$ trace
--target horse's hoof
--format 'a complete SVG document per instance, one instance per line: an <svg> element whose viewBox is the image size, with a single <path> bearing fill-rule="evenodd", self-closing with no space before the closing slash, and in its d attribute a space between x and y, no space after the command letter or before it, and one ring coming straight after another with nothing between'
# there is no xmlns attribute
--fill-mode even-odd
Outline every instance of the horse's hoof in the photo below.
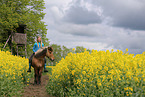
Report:
<svg viewBox="0 0 145 97"><path fill-rule="evenodd" d="M34 83L34 85L41 85L38 83Z"/></svg>
<svg viewBox="0 0 145 97"><path fill-rule="evenodd" d="M39 83L37 83L37 85L42 85Z"/></svg>
<svg viewBox="0 0 145 97"><path fill-rule="evenodd" d="M34 81L34 85L38 84L36 83L38 82Z"/></svg>
<svg viewBox="0 0 145 97"><path fill-rule="evenodd" d="M35 85L37 85L37 83L32 84Z"/></svg>

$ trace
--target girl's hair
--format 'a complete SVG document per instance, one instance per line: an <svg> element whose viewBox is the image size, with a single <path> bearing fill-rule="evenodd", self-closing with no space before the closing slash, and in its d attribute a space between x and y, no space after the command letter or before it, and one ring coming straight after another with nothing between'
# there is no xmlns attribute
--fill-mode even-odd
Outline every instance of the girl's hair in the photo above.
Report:
<svg viewBox="0 0 145 97"><path fill-rule="evenodd" d="M41 38L41 36L37 36L37 43L39 49L38 37L39 38ZM42 40L40 41L41 45L41 49L42 47Z"/></svg>

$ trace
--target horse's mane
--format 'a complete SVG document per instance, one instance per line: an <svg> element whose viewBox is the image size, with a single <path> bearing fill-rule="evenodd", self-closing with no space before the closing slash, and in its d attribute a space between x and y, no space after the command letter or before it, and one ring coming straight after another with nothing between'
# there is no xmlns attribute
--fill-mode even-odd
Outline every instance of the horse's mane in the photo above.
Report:
<svg viewBox="0 0 145 97"><path fill-rule="evenodd" d="M43 47L37 51L34 56L37 58L41 57L41 56L47 52L47 47Z"/></svg>

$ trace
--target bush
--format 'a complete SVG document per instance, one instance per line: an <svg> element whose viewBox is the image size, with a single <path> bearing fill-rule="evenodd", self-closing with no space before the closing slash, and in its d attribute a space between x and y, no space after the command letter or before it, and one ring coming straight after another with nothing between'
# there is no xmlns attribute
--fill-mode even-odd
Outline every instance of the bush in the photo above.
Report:
<svg viewBox="0 0 145 97"><path fill-rule="evenodd" d="M135 56L132 54L128 54L127 51L124 54L123 52L118 50L117 52L109 52L109 50L105 51L102 51L92 50L90 54L88 51L86 51L82 53L75 53L77 54L69 53L65 58L62 58L60 62L56 64L56 65L52 70L52 75L50 76L50 80L46 88L48 93L53 95L62 97L65 96L88 96L86 97L95 96L93 97L100 96L107 96L105 97L112 96L145 96L145 52L141 54L139 54Z"/></svg>
<svg viewBox="0 0 145 97"><path fill-rule="evenodd" d="M27 74L26 71L27 70L29 65L28 64L28 59L16 56L11 55L11 53L7 51L1 51L0 49L0 75L1 73L0 80L1 86L0 95L3 96L19 96L21 95L21 91L24 86L25 86L24 82L27 82L28 83L30 79L33 75L32 74L34 73L31 73L31 76L28 72Z"/></svg>
<svg viewBox="0 0 145 97"><path fill-rule="evenodd" d="M8 43L5 48L3 48L5 44L1 43L0 44L0 50L3 51L9 51L10 53L10 49L8 45Z"/></svg>

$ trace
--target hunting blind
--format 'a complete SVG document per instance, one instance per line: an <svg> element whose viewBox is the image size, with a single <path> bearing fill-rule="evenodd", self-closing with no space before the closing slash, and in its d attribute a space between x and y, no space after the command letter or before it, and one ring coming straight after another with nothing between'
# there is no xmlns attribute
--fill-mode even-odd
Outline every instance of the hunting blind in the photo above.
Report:
<svg viewBox="0 0 145 97"><path fill-rule="evenodd" d="M26 25L20 25L18 26L20 27L16 28L16 32L12 32L11 30L10 34L11 33L9 36L9 37L6 42L4 46L4 49L10 38L11 41L9 42L11 49L12 54L15 54L15 51L17 56L19 55L25 57L23 56L27 57L26 45L27 41L27 35L28 34L24 33L25 28L26 30ZM16 47L14 50L13 46L15 42Z"/></svg>

